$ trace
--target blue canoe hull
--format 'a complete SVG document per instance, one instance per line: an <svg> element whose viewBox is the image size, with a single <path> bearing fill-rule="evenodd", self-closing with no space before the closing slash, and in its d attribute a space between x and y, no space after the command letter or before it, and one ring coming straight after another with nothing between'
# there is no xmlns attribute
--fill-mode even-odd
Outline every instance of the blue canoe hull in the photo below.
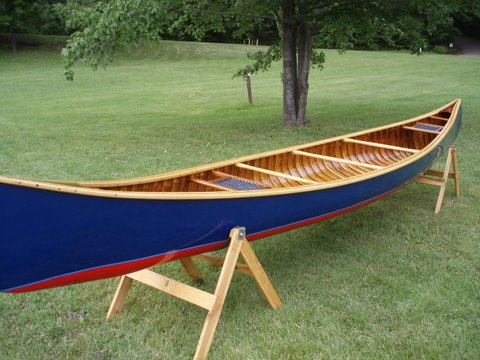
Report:
<svg viewBox="0 0 480 360"><path fill-rule="evenodd" d="M22 292L117 276L183 257L219 248L226 245L230 229L235 226L247 227L247 239L253 240L332 217L367 204L407 185L433 164L445 149L453 143L460 129L461 113L459 108L456 122L441 142L417 160L402 167L375 177L331 188L270 196L216 199L173 199L155 200L103 197L43 190L11 184L0 183L0 196L2 203L0 210L1 225L0 230L1 248L0 257L0 292Z"/></svg>

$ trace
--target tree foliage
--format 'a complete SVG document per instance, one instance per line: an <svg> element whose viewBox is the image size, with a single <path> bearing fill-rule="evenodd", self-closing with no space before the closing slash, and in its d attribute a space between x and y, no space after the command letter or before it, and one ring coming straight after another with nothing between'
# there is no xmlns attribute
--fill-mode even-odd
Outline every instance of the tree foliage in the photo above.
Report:
<svg viewBox="0 0 480 360"><path fill-rule="evenodd" d="M68 0L65 5L57 5L58 12L66 19L67 26L74 31L62 53L66 61L65 74L68 80L73 80L73 66L78 62L86 62L95 69L100 65L106 66L110 62L115 51L136 46L143 40L154 41L166 36L190 37L201 41L208 33L230 31L234 37L245 37L262 30L275 26L278 30L280 42L271 46L267 50L249 54L250 64L237 71L236 76L268 70L272 63L283 59L282 79L284 92L284 123L290 125L305 125L309 72L312 67L323 68L325 55L316 48L331 47L344 50L356 47L373 48L408 48L413 52L418 52L440 33L450 31L457 13L471 13L480 15L479 0L398 0L378 1L350 0L274 0L261 2L253 0L165 0L161 1L147 0L78 1Z"/></svg>
<svg viewBox="0 0 480 360"><path fill-rule="evenodd" d="M79 61L86 62L96 70L99 64L105 66L112 61L112 55L119 50L136 46L143 40L157 40L162 29L162 24L167 24L162 21L162 15L167 14L161 2L138 0L123 1L119 0L107 2L87 2L68 1L66 5L57 6L57 11L66 19L66 26L70 29L82 29L74 31L61 53L66 60L65 75L68 80L73 80L73 65Z"/></svg>
<svg viewBox="0 0 480 360"><path fill-rule="evenodd" d="M64 0L0 0L0 32L4 32L9 33L11 38L12 50L16 51L16 34L20 33L33 34L58 34L64 32L64 27L57 14L53 8L55 3L60 3Z"/></svg>
<svg viewBox="0 0 480 360"><path fill-rule="evenodd" d="M0 0L0 28L4 28L10 33L11 37L11 41L12 51L16 53L16 39L15 34L20 31L26 31L30 25L28 21L26 21L27 17L31 14L33 5L36 2L27 0Z"/></svg>

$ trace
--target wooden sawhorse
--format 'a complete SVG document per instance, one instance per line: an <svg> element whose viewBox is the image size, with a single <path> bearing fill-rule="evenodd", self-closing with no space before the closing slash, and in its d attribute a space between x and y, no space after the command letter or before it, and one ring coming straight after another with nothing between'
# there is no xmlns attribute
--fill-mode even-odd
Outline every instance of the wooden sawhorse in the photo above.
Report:
<svg viewBox="0 0 480 360"><path fill-rule="evenodd" d="M415 180L415 182L425 184L432 185L440 187L440 191L438 197L435 210L435 214L438 214L440 211L444 196L448 179L453 178L455 187L455 196L458 197L460 196L459 180L459 175L458 162L455 145L450 146L444 170L442 171L429 169ZM450 171L450 169L453 162L453 171Z"/></svg>
<svg viewBox="0 0 480 360"><path fill-rule="evenodd" d="M196 255L198 259L222 266L215 292L212 294L191 286L169 278L147 269L142 270L122 276L106 317L109 319L120 311L125 301L133 280L137 281L196 305L208 311L201 335L197 347L194 359L205 359L209 350L221 313L232 277L235 270L251 276L255 279L264 296L273 309L283 306L281 301L253 250L245 237L245 228L235 226L230 233L230 243L225 258L218 257L208 254ZM180 260L189 277L195 280L200 280L201 276L197 268L190 258L185 258ZM239 254L243 257L245 263L238 263Z"/></svg>

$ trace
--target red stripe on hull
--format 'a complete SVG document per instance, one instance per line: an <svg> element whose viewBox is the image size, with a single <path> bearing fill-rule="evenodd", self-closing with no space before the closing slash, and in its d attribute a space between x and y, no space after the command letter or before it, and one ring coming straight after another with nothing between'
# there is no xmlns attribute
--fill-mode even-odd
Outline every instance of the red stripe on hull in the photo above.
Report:
<svg viewBox="0 0 480 360"><path fill-rule="evenodd" d="M171 261L219 249L226 246L227 241L206 245L143 259L86 270L53 278L6 291L9 293L18 293L68 285L120 276ZM347 208L306 220L249 235L246 238L251 241L267 237L301 227L305 226L343 214L369 204L390 194L398 190L407 185L406 184L374 198L367 200Z"/></svg>
<svg viewBox="0 0 480 360"><path fill-rule="evenodd" d="M43 289L68 285L120 276L171 261L190 256L219 249L225 246L227 242L218 242L220 243L210 244L203 246L157 256L149 258L95 268L57 277L9 290L5 292L12 293L17 293L40 290Z"/></svg>

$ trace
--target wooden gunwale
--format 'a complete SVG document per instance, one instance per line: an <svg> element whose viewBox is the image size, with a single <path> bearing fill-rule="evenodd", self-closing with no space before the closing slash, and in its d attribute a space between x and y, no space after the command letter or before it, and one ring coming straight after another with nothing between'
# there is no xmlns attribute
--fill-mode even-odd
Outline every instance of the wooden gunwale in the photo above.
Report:
<svg viewBox="0 0 480 360"><path fill-rule="evenodd" d="M427 113L405 120L332 138L317 141L309 143L266 152L182 170L143 177L120 180L94 181L65 181L24 179L0 176L0 183L31 188L89 196L111 198L156 200L195 200L243 198L285 195L296 193L315 191L342 186L360 181L364 181L396 170L416 161L425 156L438 145L451 129L457 117L461 103L461 99L455 99L449 103ZM101 187L113 187L134 185L167 180L196 173L234 165L241 162L250 161L264 157L277 155L282 153L320 145L342 140L346 138L353 138L407 125L435 115L443 111L452 109L449 120L440 133L436 133L436 138L417 153L390 166L346 179L342 179L291 188L276 188L261 190L229 192L218 191L202 192L140 192L109 190L101 189Z"/></svg>

